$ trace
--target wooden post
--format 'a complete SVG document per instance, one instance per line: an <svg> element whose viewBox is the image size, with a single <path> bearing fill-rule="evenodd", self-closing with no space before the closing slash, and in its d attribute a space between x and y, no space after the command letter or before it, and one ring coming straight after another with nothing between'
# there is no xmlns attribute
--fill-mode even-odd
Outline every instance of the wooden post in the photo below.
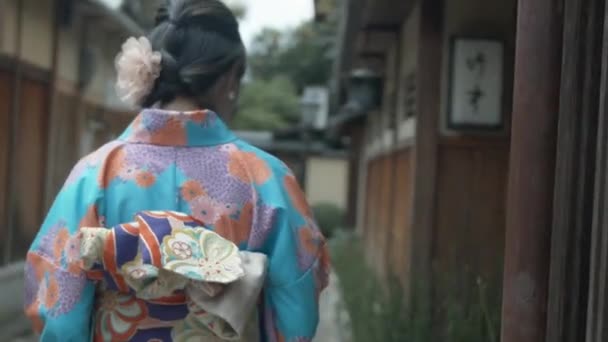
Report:
<svg viewBox="0 0 608 342"><path fill-rule="evenodd" d="M591 248L591 238L595 181L595 172L596 148L601 74L598 70L603 61L602 48L604 13L604 0L565 0L564 17L564 46L562 62L560 111L557 140L557 153L554 198L551 256L549 283L548 312L546 342L584 341L587 315L587 302L589 282L589 252Z"/></svg>
<svg viewBox="0 0 608 342"><path fill-rule="evenodd" d="M363 152L364 143L363 134L364 126L359 123L354 123L350 129L351 143L350 147L351 151L349 155L349 160L348 198L347 213L346 211L345 223L347 227L354 229L357 224L357 211L359 207L358 202L359 202L358 195L359 191L360 175L359 171L362 158L361 156Z"/></svg>
<svg viewBox="0 0 608 342"><path fill-rule="evenodd" d="M601 63L601 75L599 91L599 100L598 131L595 180L595 187L593 224L591 240L591 252L589 285L586 336L586 342L608 341L608 231L607 227L608 223L608 188L608 58L608 19L608 6L605 7L603 14L604 18ZM596 73L600 67L596 65Z"/></svg>
<svg viewBox="0 0 608 342"><path fill-rule="evenodd" d="M557 124L559 104L562 28L562 22L558 0L519 0L518 13L512 129L507 210L505 263L503 291L502 342L545 342L545 336L552 212Z"/></svg>
<svg viewBox="0 0 608 342"><path fill-rule="evenodd" d="M439 119L442 69L442 62L444 11L444 0L425 0L420 3L420 34L418 52L418 71L417 100L419 111L417 121L417 129L414 161L415 169L414 173L413 216L412 235L409 246L411 263L410 274L407 278L414 282L410 288L414 291L428 291L428 293L415 293L417 297L427 297L421 299L429 306L431 301L432 265L431 261L432 255L433 233L435 222L436 186Z"/></svg>
<svg viewBox="0 0 608 342"><path fill-rule="evenodd" d="M17 2L17 12L15 36L15 68L14 73L13 96L11 107L11 135L8 148L9 154L8 158L9 162L9 170L5 189L8 189L6 235L4 243L4 248L3 263L6 264L10 262L12 255L16 224L16 209L17 203L16 194L16 183L15 179L17 171L17 158L20 157L16 155L17 137L19 129L19 120L21 109L21 96L23 65L21 60L22 54L23 23L24 21L24 1Z"/></svg>
<svg viewBox="0 0 608 342"><path fill-rule="evenodd" d="M54 183L57 166L58 153L62 153L61 146L58 142L58 136L61 134L59 121L60 117L56 107L57 101L59 94L58 88L59 72L59 60L61 32L60 28L61 24L61 19L63 15L62 11L68 10L66 6L71 6L72 4L65 0L54 0L54 8L52 44L51 80L49 87L49 107L48 112L49 114L47 158L46 178L44 196L44 207L45 212L49 210L55 195Z"/></svg>
<svg viewBox="0 0 608 342"><path fill-rule="evenodd" d="M390 109L389 127L392 132L392 139L388 156L389 160L390 172L390 183L388 209L389 214L387 232L388 241L386 245L386 265L389 276L389 280L397 275L394 273L394 267L393 250L395 246L394 240L396 237L396 229L405 229L404 224L401 226L397 226L395 218L395 214L396 210L406 210L395 205L396 197L399 190L396 186L398 176L398 161L399 151L398 144L399 136L398 113L399 89L401 81L400 71L401 67L402 52L401 43L401 27L394 32L395 36L395 48L393 64L395 78L389 103ZM406 16L403 21L407 20Z"/></svg>

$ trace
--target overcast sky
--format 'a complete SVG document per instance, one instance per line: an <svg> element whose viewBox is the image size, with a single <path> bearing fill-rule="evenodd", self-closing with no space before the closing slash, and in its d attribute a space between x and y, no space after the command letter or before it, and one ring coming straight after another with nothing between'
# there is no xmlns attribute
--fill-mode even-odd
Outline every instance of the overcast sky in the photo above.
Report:
<svg viewBox="0 0 608 342"><path fill-rule="evenodd" d="M312 17L314 10L313 0L239 0L247 6L247 16L241 24L241 31L244 41L248 46L255 34L265 27L272 27L282 29L291 28ZM119 6L122 0L101 0L114 8Z"/></svg>
<svg viewBox="0 0 608 342"><path fill-rule="evenodd" d="M282 29L291 28L302 22L312 18L314 10L313 0L242 0L247 6L247 16L241 24L241 33L246 44L249 44L255 34L265 27L272 27Z"/></svg>

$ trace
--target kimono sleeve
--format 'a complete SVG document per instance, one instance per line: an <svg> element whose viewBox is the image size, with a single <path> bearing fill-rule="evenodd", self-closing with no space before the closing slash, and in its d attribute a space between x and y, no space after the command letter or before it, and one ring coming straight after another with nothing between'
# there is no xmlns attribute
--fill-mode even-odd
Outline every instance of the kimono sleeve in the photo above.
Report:
<svg viewBox="0 0 608 342"><path fill-rule="evenodd" d="M329 258L325 240L318 228L306 199L295 178L292 174L288 174L283 177L283 186L286 208L277 215L274 229L276 238L271 249L268 285L266 292L266 311L265 316L266 324L274 326L275 332L267 332L270 336L269 341L309 341L314 337L319 321L319 296L322 290L327 286L329 273Z"/></svg>
<svg viewBox="0 0 608 342"><path fill-rule="evenodd" d="M76 243L75 237L81 226L99 226L100 222L96 207L102 197L102 192L98 185L95 168L86 168L85 162L81 161L74 169L57 197L27 255L25 270L25 314L32 320L35 331L41 335L40 342L61 341L89 341L91 337L91 316L93 311L95 287L93 283L88 281L79 263L80 245Z"/></svg>

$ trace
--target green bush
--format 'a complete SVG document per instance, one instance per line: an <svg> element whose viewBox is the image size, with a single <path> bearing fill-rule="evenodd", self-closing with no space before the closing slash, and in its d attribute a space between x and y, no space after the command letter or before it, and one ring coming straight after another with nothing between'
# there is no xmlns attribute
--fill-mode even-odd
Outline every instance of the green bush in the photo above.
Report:
<svg viewBox="0 0 608 342"><path fill-rule="evenodd" d="M448 292L448 297L444 306L446 313L447 335L450 342L498 342L500 327L501 305L501 295L497 294L493 285L491 292L488 285L483 279L478 278L476 283L472 292L474 296L465 302L453 292Z"/></svg>
<svg viewBox="0 0 608 342"><path fill-rule="evenodd" d="M361 240L350 237L339 237L331 241L332 263L340 282L343 298L351 319L353 338L353 342L381 341L386 342L424 342L441 340L447 342L496 342L499 329L500 299L488 294L488 286L480 279L477 284L477 288L472 291L475 295L467 303L463 303L463 299L454 292L446 291L447 295L443 302L431 308L423 293L428 292L429 287L422 284L414 284L414 294L407 310L404 301L404 297L398 280L391 280L385 285L379 280L365 262ZM433 323L430 316L439 316L444 316L443 323ZM434 277L442 287L450 283L439 277ZM486 297L495 298L489 302Z"/></svg>
<svg viewBox="0 0 608 342"><path fill-rule="evenodd" d="M369 342L373 341L394 342L404 342L431 341L428 327L427 315L413 315L414 310L408 311L404 310L403 293L397 280L391 280L387 286L383 286L370 268L365 263L361 241L352 237L342 236L331 241L332 264L340 281L344 303L349 314L352 327L353 342Z"/></svg>
<svg viewBox="0 0 608 342"><path fill-rule="evenodd" d="M325 237L329 238L333 237L336 231L342 227L344 220L344 211L336 205L328 203L320 203L313 206L313 211L317 222Z"/></svg>

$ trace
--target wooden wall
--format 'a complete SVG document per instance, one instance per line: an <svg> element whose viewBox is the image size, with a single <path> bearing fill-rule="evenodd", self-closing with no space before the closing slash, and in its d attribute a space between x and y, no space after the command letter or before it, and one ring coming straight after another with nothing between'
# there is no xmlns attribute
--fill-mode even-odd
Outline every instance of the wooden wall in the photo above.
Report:
<svg viewBox="0 0 608 342"><path fill-rule="evenodd" d="M409 275L409 252L408 247L411 240L412 199L413 163L411 148L405 148L378 157L368 162L367 183L367 190L365 198L365 215L364 238L368 261L380 277L386 280L394 277L406 286Z"/></svg>
<svg viewBox="0 0 608 342"><path fill-rule="evenodd" d="M377 264L378 242L381 233L379 225L379 206L380 190L379 192L381 181L380 175L381 169L381 160L378 159L368 161L368 170L367 175L365 205L366 203L365 218L365 224L363 233L364 237L364 246L367 251L366 255L368 263L376 268Z"/></svg>
<svg viewBox="0 0 608 342"><path fill-rule="evenodd" d="M11 246L10 260L22 260L33 239L36 235L54 197L63 184L71 169L81 156L80 145L85 114L93 110L98 113L102 119L108 122L106 129L95 136L92 148L96 148L122 132L134 116L109 111L101 106L83 103L76 91L51 90L49 73L35 66L24 63L19 88L19 113L15 116L13 110L14 73L11 69L12 61L2 58L0 65L0 221L1 225L0 236L3 242L0 246L0 252L4 251L4 246ZM52 126L50 121L51 103L55 114ZM16 140L13 152L9 153L12 138ZM16 131L11 130L14 123L19 127ZM9 221L9 208L12 216ZM9 235L9 222L12 228Z"/></svg>
<svg viewBox="0 0 608 342"><path fill-rule="evenodd" d="M18 130L16 134L16 144L15 148L16 158L15 173L12 177L11 181L15 182L14 188L16 205L14 226L18 227L14 236L13 247L13 254L16 259L21 259L35 236L41 224L44 210L43 204L45 189L46 161L48 134L49 93L48 85L42 82L25 78L22 82L20 98L20 111L18 121Z"/></svg>
<svg viewBox="0 0 608 342"><path fill-rule="evenodd" d="M505 213L510 134L508 123L502 132L455 132L446 129L449 44L451 36L484 30L493 37L505 40L505 120L509 121L514 46L515 0L505 2L476 0L459 0L457 4L441 0L421 2L410 19L404 21L400 39L394 44L402 44L404 49L414 47L416 51L404 54L400 67L402 77L415 74L415 88L409 96L416 99L409 114L415 117L413 132L405 138L398 134L396 146L387 146L385 136L391 133L391 127L384 127L381 132L376 132L371 124L366 126L368 160L363 162L367 167L364 227L363 231L368 261L379 276L396 275L408 290L413 285L427 287L429 292L421 295L435 294L440 302L447 294L438 291L439 284L454 291L451 295L466 295L478 289L476 280L481 279L494 288L499 289L502 277L505 231ZM395 116L399 125L407 106L385 99L381 112L390 117ZM385 87L385 98L389 98L390 87ZM375 114L370 114L367 122L373 122ZM396 73L387 72L385 77L390 78ZM402 81L401 87L405 87L408 82ZM483 13L488 7L494 8Z"/></svg>
<svg viewBox="0 0 608 342"><path fill-rule="evenodd" d="M50 173L49 185L46 190L50 192L47 198L46 209L48 209L54 196L60 189L74 164L79 158L79 135L82 115L79 115L78 106L79 103L77 95L73 92L61 91L56 91L54 95L55 97L53 102L54 120L53 126L56 133L52 141L53 149L51 165L52 169Z"/></svg>
<svg viewBox="0 0 608 342"><path fill-rule="evenodd" d="M412 198L413 165L412 152L410 148L397 151L394 156L395 162L395 175L392 179L392 186L394 190L392 205L391 243L390 250L391 272L400 280L403 285L407 285L410 279L409 271L410 269L410 260L408 247L411 242L412 208L413 203Z"/></svg>
<svg viewBox="0 0 608 342"><path fill-rule="evenodd" d="M390 266L390 262L388 256L392 234L391 226L392 204L392 189L394 180L393 177L393 155L384 155L379 161L379 198L377 202L378 208L378 223L377 228L380 234L378 234L376 263L382 277L387 277Z"/></svg>
<svg viewBox="0 0 608 342"><path fill-rule="evenodd" d="M442 141L439 148L438 163L437 196L435 238L433 248L433 261L438 281L449 279L445 284L452 293L465 294L459 291L477 291L476 282L478 278L497 286L501 284L504 245L506 197L508 162L508 143L495 143L482 140L463 142L456 140Z"/></svg>

